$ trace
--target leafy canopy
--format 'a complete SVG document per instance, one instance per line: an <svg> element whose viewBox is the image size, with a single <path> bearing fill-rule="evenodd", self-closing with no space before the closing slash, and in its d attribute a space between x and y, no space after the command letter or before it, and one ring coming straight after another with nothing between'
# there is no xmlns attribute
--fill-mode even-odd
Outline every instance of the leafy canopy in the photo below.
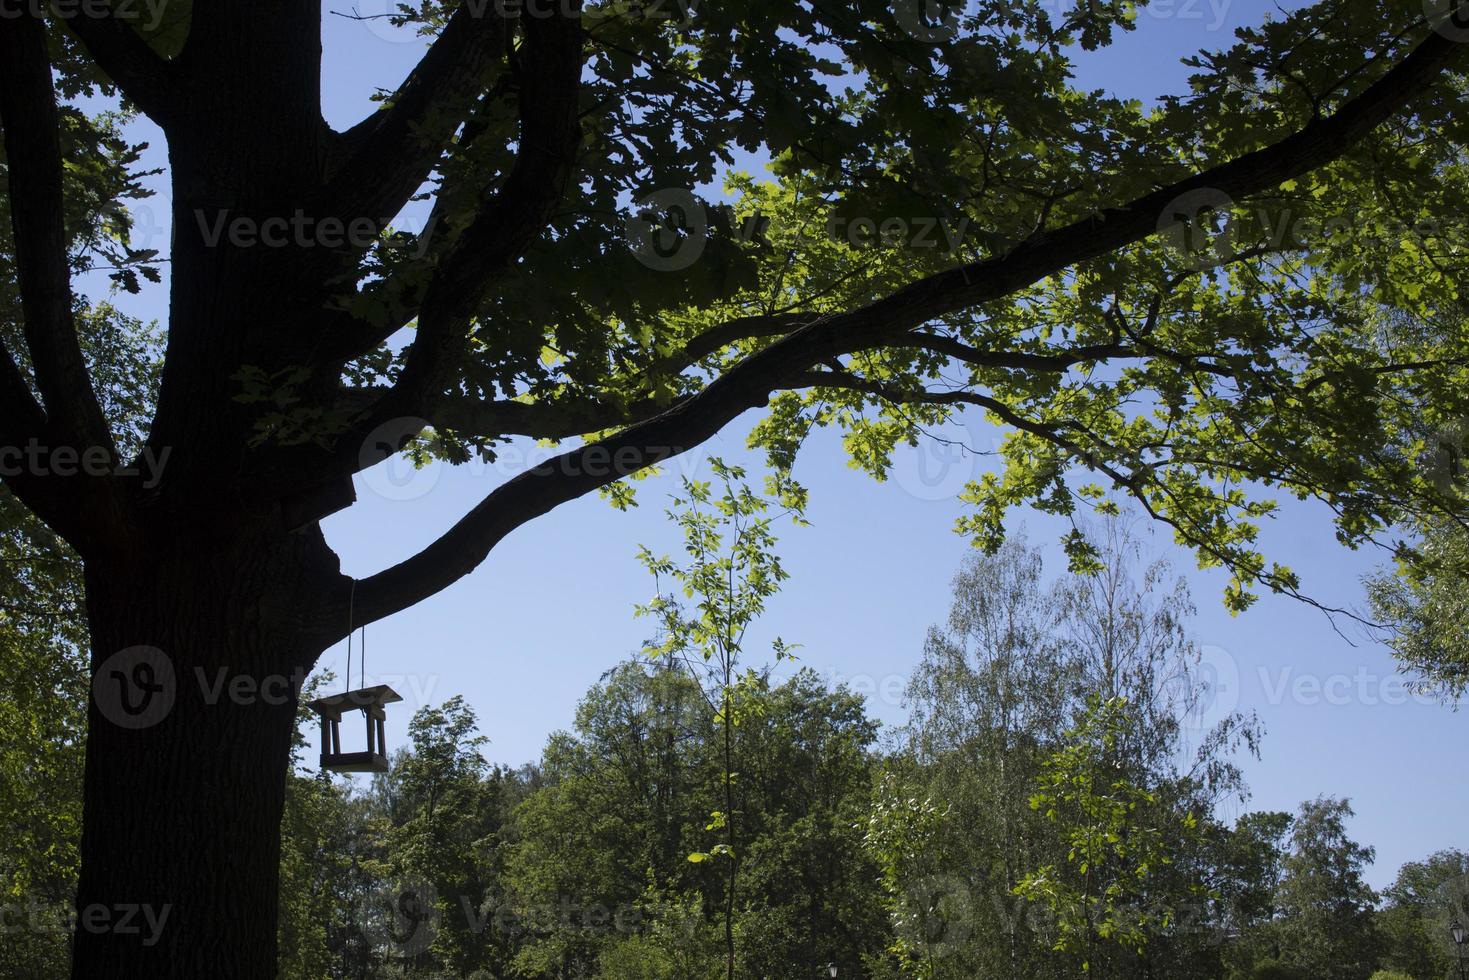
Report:
<svg viewBox="0 0 1469 980"><path fill-rule="evenodd" d="M505 484L424 553L361 583L314 570L297 594L324 645L355 593L361 619L387 616L465 575L507 532L571 498L610 487L700 443L750 409L767 409L751 438L783 473L813 427L839 427L854 464L882 478L893 449L957 412L976 408L1007 429L1001 466L969 487L962 532L995 549L1009 509L1027 503L1064 517L1130 497L1211 565L1232 571L1225 602L1244 610L1260 588L1298 593L1296 574L1260 552L1257 530L1281 493L1326 502L1348 547L1464 509L1431 475L1432 435L1466 414L1459 288L1463 199L1462 53L1451 9L1377 0L1324 1L1239 31L1229 48L1192 55L1190 89L1146 105L1077 86L1074 62L1137 24L1137 4L1027 2L798 4L466 4L425 1L399 6L392 22L432 38L425 60L369 117L342 133L321 127L316 11L268 28L231 7L176 6L144 35L113 17L18 24L6 80L6 133L39 150L10 158L0 316L7 446L37 435L134 454L93 403L110 390L102 364L71 356L74 341L112 323L99 305L71 300L70 276L105 254L121 289L146 289L159 260L199 272L175 287L163 388L155 407L134 377L129 397L156 417L143 432L176 460L158 488L100 474L48 498L54 478L11 478L11 488L70 541L104 553L174 504L225 530L241 526L241 507L211 495L223 472L238 476L252 523L284 512L293 531L337 507L350 474L398 450L461 461L524 436L566 443L564 455ZM126 247L127 204L141 196L136 152L118 128L137 109L164 127L174 163L175 234L167 257ZM371 220L371 239L326 248L211 239L221 200L246 219ZM1094 547L1075 534L1066 542L1077 569L1095 562ZM416 200L428 216L417 234L392 224ZM116 115L83 111L92 95L121 96ZM201 317L194 293L226 297L217 316ZM309 539L307 567L329 563L324 542Z"/></svg>

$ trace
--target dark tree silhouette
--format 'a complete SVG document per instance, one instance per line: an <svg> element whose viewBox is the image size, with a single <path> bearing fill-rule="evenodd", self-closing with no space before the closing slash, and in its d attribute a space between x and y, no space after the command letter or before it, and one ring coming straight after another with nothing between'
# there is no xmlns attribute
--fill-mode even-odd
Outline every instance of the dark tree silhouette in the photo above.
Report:
<svg viewBox="0 0 1469 980"><path fill-rule="evenodd" d="M1456 98L1444 75L1463 58L1453 30L1432 30L1413 5L1329 4L1297 14L1202 66L1197 98L1169 101L1161 114L1069 88L1064 59L1131 26L1125 4L1084 4L1055 21L1042 3L987 2L934 23L901 4L728 3L669 18L628 16L627 5L430 3L403 16L436 35L419 65L378 110L343 132L322 121L320 5L260 0L178 1L158 30L139 30L121 4L44 12L7 4L0 20L0 92L8 219L0 327L0 448L41 447L53 465L8 467L4 486L84 559L96 695L90 708L75 977L266 977L274 974L279 828L296 699L270 696L269 678L301 676L349 627L403 611L470 573L508 533L558 506L697 446L740 415L776 401L773 456L787 461L786 435L832 419L829 406L917 413L903 435L949 411L976 405L1018 432L1014 458L1053 461L991 498L1048 497L1066 464L1086 464L1245 581L1293 592L1289 573L1266 570L1213 506L1237 507L1230 493L1181 495L1177 474L1237 474L1342 502L1354 534L1410 513L1397 491L1362 506L1363 486L1404 486L1391 460L1350 471L1322 466L1321 441L1366 439L1341 399L1325 400L1345 357L1271 359L1288 341L1278 330L1193 336L1165 325L1232 269L1272 275L1271 248L1241 246L1210 267L1160 245L1156 233L1191 227L1178 202L1268 199L1344 157L1334 180L1364 200L1377 176L1405 172L1401 134L1444 126ZM168 461L156 482L129 475L88 341L87 306L72 290L80 239L126 192L79 166L100 152L74 101L84 91L116 92L167 134L173 221L166 354L143 450ZM561 454L506 481L422 552L355 583L343 574L318 521L351 501L351 477L420 438L453 459L519 435L570 440ZM713 219L700 263L670 272L646 268L622 233L630 199L650 187L699 187L735 146L768 149L792 201L776 216L785 242L747 241ZM1158 393L1182 375L1225 387L1183 401L1216 428L1177 429L1139 446L1097 418L1127 413L1128 392L1070 410L1088 368L1131 364ZM854 215L964 215L988 237L950 254L829 248L796 227L835 205ZM1048 304L1082 281L1104 282L1090 319L1041 330ZM1227 429L1275 417L1284 386L1295 394L1294 433L1250 450ZM1386 403L1405 367L1368 356L1366 340L1348 351L1368 368L1355 405ZM405 238L386 225L421 191L435 198L428 232ZM158 943L122 927L127 909L168 910ZM688 220L649 232L664 243L694 236ZM247 689L211 698L220 670ZM251 398L247 379L265 379L270 395ZM945 365L967 378L956 387L938 379ZM335 234L368 223L367 241ZM1411 178L1437 187L1432 165Z"/></svg>

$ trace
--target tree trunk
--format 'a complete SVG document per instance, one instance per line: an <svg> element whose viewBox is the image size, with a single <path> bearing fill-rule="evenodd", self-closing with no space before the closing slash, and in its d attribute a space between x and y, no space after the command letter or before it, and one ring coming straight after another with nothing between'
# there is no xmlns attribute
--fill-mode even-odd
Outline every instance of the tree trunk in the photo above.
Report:
<svg viewBox="0 0 1469 980"><path fill-rule="evenodd" d="M304 651L298 623L302 546L283 534L280 541L257 540L245 545L196 540L120 566L87 568L94 679L87 738L81 863L72 976L78 980L118 978L264 978L276 976L279 833L299 685L316 651Z"/></svg>
<svg viewBox="0 0 1469 980"><path fill-rule="evenodd" d="M149 445L169 453L167 483L142 503L143 514L124 545L101 556L85 553L94 681L87 737L80 875L72 975L79 980L118 978L266 978L276 976L280 826L299 686L327 643L318 601L338 580L338 563L308 513L289 520L282 501L248 483L258 407L241 403L235 373L248 364L267 375L303 362L344 255L294 240L281 248L224 231L237 218L252 232L266 222L308 213L319 175L322 128L317 101L318 9L290 4L280 12L303 23L280 25L250 5L222 4L195 18L189 44L198 59L218 57L229 77L199 88L196 103L168 139L174 202L168 354ZM278 41L271 47L250 32L267 32ZM240 59L245 48L269 53Z"/></svg>

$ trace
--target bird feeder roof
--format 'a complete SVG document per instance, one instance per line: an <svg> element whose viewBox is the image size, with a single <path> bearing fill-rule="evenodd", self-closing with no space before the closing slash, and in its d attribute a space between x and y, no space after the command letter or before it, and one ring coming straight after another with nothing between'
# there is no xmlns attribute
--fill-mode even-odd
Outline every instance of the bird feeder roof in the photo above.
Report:
<svg viewBox="0 0 1469 980"><path fill-rule="evenodd" d="M308 703L307 707L318 714L338 718L343 712L370 707L378 707L404 699L386 684L371 687L335 694Z"/></svg>

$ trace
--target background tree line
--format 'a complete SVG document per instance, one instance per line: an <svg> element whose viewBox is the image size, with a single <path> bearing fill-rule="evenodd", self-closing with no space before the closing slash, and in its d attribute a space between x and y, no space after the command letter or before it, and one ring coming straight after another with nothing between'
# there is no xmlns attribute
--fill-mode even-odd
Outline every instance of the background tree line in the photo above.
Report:
<svg viewBox="0 0 1469 980"><path fill-rule="evenodd" d="M315 729L303 714L282 834L281 976L289 978L451 977L608 978L790 977L952 978L1152 977L1289 978L1450 977L1455 967L1447 921L1465 912L1469 854L1450 850L1407 865L1380 895L1362 877L1373 851L1346 834L1347 800L1306 800L1296 813L1248 811L1237 755L1258 751L1262 732L1252 716L1233 715L1202 725L1208 697L1187 632L1192 600L1164 563L1147 563L1121 523L1103 524L1094 565L1048 580L1039 551L1018 540L967 561L956 577L949 621L930 629L907 689L911 723L883 734L859 695L804 668L783 676L740 664L740 644L699 652L698 624L720 623L738 637L782 580L769 521L800 510L794 487L769 500L744 488L740 471L720 466L721 486L688 484L672 511L692 548L687 566L644 555L651 569L684 585L649 605L659 631L650 651L612 668L581 701L571 731L554 733L537 761L514 770L486 763L474 711L459 698L419 710L389 772L362 786L313 771ZM67 961L66 913L75 881L85 667L77 652L74 568L59 550L54 565L8 563L0 648L24 681L0 693L6 835L0 863L6 910L0 972L17 977L63 976ZM13 530L3 541L10 553L50 545Z"/></svg>

